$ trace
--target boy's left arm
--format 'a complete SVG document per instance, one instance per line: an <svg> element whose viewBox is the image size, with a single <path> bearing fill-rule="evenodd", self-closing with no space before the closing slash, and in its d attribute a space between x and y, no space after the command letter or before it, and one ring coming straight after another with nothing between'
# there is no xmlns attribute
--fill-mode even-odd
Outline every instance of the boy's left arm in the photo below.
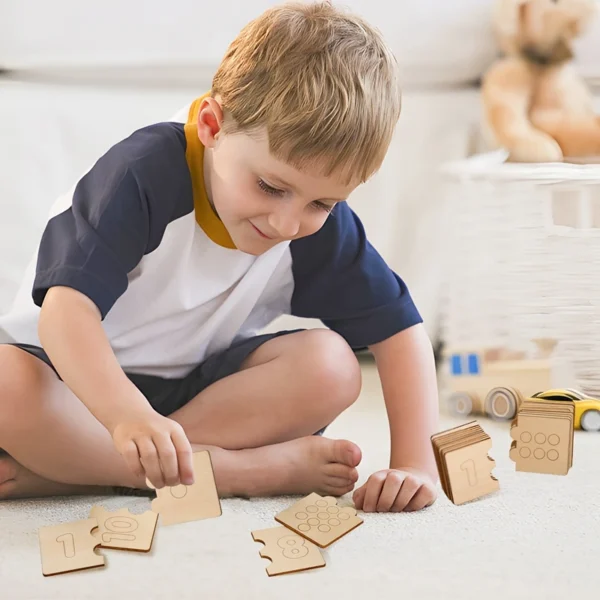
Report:
<svg viewBox="0 0 600 600"><path fill-rule="evenodd" d="M398 333L386 340L370 346L376 362L381 382L389 420L391 439L391 454L389 468L373 474L364 485L356 490L353 497L356 508L369 512L393 512L419 510L432 504L437 496L438 473L430 439L437 432L439 409L436 370L432 347L424 327L420 324Z"/></svg>

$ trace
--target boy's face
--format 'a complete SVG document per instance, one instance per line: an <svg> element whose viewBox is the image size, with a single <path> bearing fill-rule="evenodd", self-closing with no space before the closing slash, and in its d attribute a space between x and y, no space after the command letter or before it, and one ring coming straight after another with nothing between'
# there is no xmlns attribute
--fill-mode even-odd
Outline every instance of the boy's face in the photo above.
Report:
<svg viewBox="0 0 600 600"><path fill-rule="evenodd" d="M336 203L344 201L358 184L346 184L334 176L327 177L319 174L318 170L300 171L270 155L266 133L257 132L250 136L244 133L226 134L222 132L215 137L204 135L199 127L199 135L206 148L204 169L207 192L216 212L228 231L237 248L247 254L260 255L280 242L301 238L317 232L323 225Z"/></svg>

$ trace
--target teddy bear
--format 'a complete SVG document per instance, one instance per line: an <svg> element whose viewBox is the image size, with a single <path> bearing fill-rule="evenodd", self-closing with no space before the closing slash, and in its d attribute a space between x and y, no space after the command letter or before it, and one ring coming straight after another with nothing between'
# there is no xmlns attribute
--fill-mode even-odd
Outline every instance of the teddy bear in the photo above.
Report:
<svg viewBox="0 0 600 600"><path fill-rule="evenodd" d="M511 162L557 162L562 161L585 162L584 157L595 157L595 163L600 155L600 117L594 114L591 92L572 64L574 40L580 35L598 12L598 0L497 0L494 17L495 31L504 56L491 66L482 79L482 101L487 130L496 146L505 148Z"/></svg>

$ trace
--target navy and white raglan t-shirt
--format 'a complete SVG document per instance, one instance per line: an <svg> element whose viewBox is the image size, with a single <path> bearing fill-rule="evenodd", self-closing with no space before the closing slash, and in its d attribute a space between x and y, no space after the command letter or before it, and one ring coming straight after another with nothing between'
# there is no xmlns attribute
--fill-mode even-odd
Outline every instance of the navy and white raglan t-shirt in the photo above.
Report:
<svg viewBox="0 0 600 600"><path fill-rule="evenodd" d="M203 183L203 148L196 132L196 117L202 97L197 99L171 120L140 129L114 146L53 206L38 249L29 266L10 313L0 316L0 341L41 346L37 332L39 312L47 290L53 286L69 286L88 296L100 310L103 326L118 361L126 372L181 378L209 356L230 346L235 341L255 335L282 313L318 319L341 335L354 348L367 347L422 321L404 282L393 272L367 240L361 222L346 203L338 203L319 232L301 239L279 243L258 257L238 251L209 202Z"/></svg>

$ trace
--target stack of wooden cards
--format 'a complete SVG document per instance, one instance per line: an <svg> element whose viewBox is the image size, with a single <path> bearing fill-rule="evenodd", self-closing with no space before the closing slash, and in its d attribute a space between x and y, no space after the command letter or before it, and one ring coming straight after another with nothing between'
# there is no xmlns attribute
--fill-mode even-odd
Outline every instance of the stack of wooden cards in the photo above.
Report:
<svg viewBox="0 0 600 600"><path fill-rule="evenodd" d="M322 497L314 492L274 517L282 526L251 532L253 540L266 544L260 552L260 557L271 559L271 563L265 570L271 576L323 567L327 564L318 548L325 548L363 523L362 519L357 516L356 510L350 507L339 507L334 497Z"/></svg>
<svg viewBox="0 0 600 600"><path fill-rule="evenodd" d="M566 475L572 466L573 456L574 424L574 403L570 401L555 401L525 400L521 405L511 428L512 443L509 456L516 464L516 471L547 474Z"/></svg>
<svg viewBox="0 0 600 600"><path fill-rule="evenodd" d="M464 425L435 434L431 439L443 490L449 499L455 504L461 504L499 490L499 482L492 476L491 472L495 466L495 461L488 456L488 452L491 448L492 444L490 437L485 433L475 420Z"/></svg>

